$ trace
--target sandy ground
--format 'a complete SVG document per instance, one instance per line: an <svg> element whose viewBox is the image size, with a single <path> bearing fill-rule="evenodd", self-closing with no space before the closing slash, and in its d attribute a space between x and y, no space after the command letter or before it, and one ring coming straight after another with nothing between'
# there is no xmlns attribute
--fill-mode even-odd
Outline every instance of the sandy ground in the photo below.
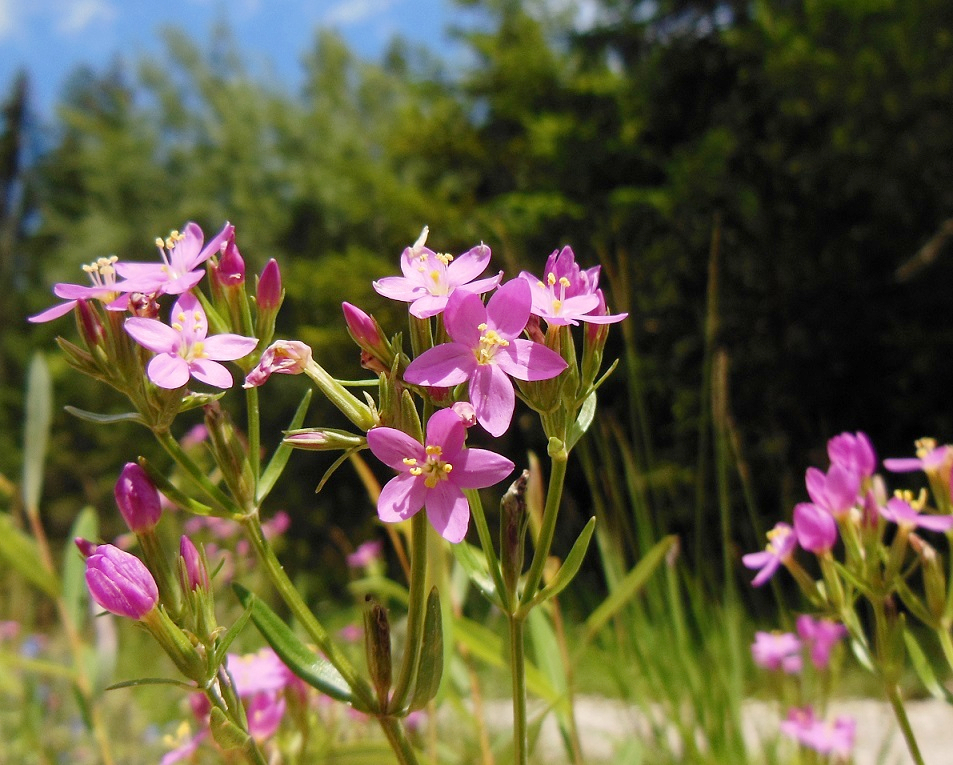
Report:
<svg viewBox="0 0 953 765"><path fill-rule="evenodd" d="M854 765L912 765L913 761L909 755L887 702L865 699L841 700L831 706L830 715L849 714L857 719L857 730ZM582 697L577 700L577 720L586 759L592 763L611 763L615 754L628 736L637 736L646 729L646 717L638 710L616 701L592 697ZM926 765L953 765L953 706L933 700L907 702L907 710ZM778 711L771 705L760 702L748 702L744 708L745 734L755 751L759 741L771 741L777 737ZM553 715L549 715L543 729L537 749L538 760L551 765L566 761ZM502 727L508 724L510 711L507 704L494 704L486 711L493 727Z"/></svg>

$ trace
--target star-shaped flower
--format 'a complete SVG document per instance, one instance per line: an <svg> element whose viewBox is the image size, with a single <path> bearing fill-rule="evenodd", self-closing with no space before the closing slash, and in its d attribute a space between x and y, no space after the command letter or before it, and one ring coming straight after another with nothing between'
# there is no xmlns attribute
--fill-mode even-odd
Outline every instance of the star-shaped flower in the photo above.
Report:
<svg viewBox="0 0 953 765"><path fill-rule="evenodd" d="M174 389L185 385L191 377L220 388L230 388L233 382L231 374L219 361L237 360L249 354L257 345L257 339L228 333L207 337L208 325L205 312L195 296L186 292L173 306L171 327L155 319L135 317L127 319L124 326L127 332L136 342L157 354L148 364L147 373L152 382L163 388Z"/></svg>

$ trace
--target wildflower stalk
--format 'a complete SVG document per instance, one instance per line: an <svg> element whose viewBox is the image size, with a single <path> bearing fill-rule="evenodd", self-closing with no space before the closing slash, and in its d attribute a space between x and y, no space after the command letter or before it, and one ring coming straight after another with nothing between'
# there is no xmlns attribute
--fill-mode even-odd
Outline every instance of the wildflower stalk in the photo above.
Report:
<svg viewBox="0 0 953 765"><path fill-rule="evenodd" d="M399 765L417 765L418 761L413 748L404 731L403 727L398 719L390 716L380 716L378 719L382 729L397 758Z"/></svg>
<svg viewBox="0 0 953 765"><path fill-rule="evenodd" d="M510 613L508 617L508 629L511 671L511 682L513 705L513 725L514 765L527 765L528 759L527 700L525 666L525 628L524 617L517 613Z"/></svg>
<svg viewBox="0 0 953 765"><path fill-rule="evenodd" d="M399 711L404 705L412 680L416 674L420 654L426 597L428 520L425 513L418 512L411 520L411 565L409 581L409 595L405 650L397 680L393 690L389 706L390 711Z"/></svg>
<svg viewBox="0 0 953 765"><path fill-rule="evenodd" d="M249 462L254 480L256 496L260 474L260 401L257 387L252 386L246 389L248 452Z"/></svg>
<svg viewBox="0 0 953 765"><path fill-rule="evenodd" d="M189 476L194 480L197 485L215 505L217 509L227 514L234 512L234 502L219 487L215 485L191 458L187 455L178 442L166 429L152 431L162 447Z"/></svg>
<svg viewBox="0 0 953 765"><path fill-rule="evenodd" d="M923 758L907 715L899 685L893 682L886 682L885 691L894 713L895 717L903 735L908 750L916 765L925 765Z"/></svg>
<svg viewBox="0 0 953 765"><path fill-rule="evenodd" d="M551 459L551 469L549 483L539 536L536 541L533 558L527 577L518 612L523 619L527 616L531 608L531 603L541 582L546 561L549 555L555 531L556 522L561 501L568 462L568 452L563 441L557 438L550 438L548 451Z"/></svg>

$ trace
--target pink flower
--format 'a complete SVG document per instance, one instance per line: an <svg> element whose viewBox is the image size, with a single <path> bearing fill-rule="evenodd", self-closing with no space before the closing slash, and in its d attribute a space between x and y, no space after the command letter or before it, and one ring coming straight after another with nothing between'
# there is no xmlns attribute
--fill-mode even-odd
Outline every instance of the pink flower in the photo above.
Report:
<svg viewBox="0 0 953 765"><path fill-rule="evenodd" d="M829 468L826 474L813 466L806 471L806 487L813 503L827 511L836 518L840 518L846 515L857 503L857 498L860 487L860 476L834 462Z"/></svg>
<svg viewBox="0 0 953 765"><path fill-rule="evenodd" d="M829 664L832 650L837 643L848 634L845 625L826 619L814 619L808 615L801 615L796 622L797 633L809 648L812 664L819 669L826 669Z"/></svg>
<svg viewBox="0 0 953 765"><path fill-rule="evenodd" d="M577 325L579 321L601 324L616 323L627 317L627 313L608 315L605 305L604 297L598 286L600 267L598 266L583 271L576 263L572 249L567 246L560 251L554 251L547 260L544 272L546 278L542 281L526 271L519 275L532 289L532 313L543 318L551 325Z"/></svg>
<svg viewBox="0 0 953 765"><path fill-rule="evenodd" d="M798 542L803 549L816 554L823 554L829 552L836 543L838 535L837 526L832 515L821 507L811 503L800 503L794 507L794 528Z"/></svg>
<svg viewBox="0 0 953 765"><path fill-rule="evenodd" d="M469 379L469 394L478 422L493 436L501 436L509 426L515 405L515 392L509 376L522 380L541 380L555 377L567 368L567 364L561 356L543 345L519 337L530 315L531 297L526 281L515 279L502 286L484 306L479 296L462 290L454 293L448 302L444 318L447 331L453 341L427 350L409 365L404 376L409 383L448 388Z"/></svg>
<svg viewBox="0 0 953 765"><path fill-rule="evenodd" d="M174 230L165 240L157 238L155 242L162 260L162 264L142 263L116 263L116 271L126 280L118 285L125 290L146 293L180 294L188 292L200 281L205 272L199 268L210 256L221 252L234 237L234 226L226 222L222 230L203 248L204 234L197 224L188 222L183 233Z"/></svg>
<svg viewBox="0 0 953 765"><path fill-rule="evenodd" d="M85 577L90 594L95 602L111 613L137 620L141 619L155 608L158 602L158 589L152 574L138 558L109 544L97 546L87 558Z"/></svg>
<svg viewBox="0 0 953 765"><path fill-rule="evenodd" d="M127 332L136 342L157 354L150 362L147 369L148 376L159 388L176 389L186 384L190 376L216 387L227 388L232 385L232 377L228 370L217 362L238 359L248 355L257 345L257 339L226 333L207 337L208 326L206 315L198 300L190 292L182 295L173 307L171 327L155 319L134 317L127 319L124 326Z"/></svg>
<svg viewBox="0 0 953 765"><path fill-rule="evenodd" d="M372 540L359 545L355 551L346 556L347 565L352 568L366 568L375 562L380 559L383 547L383 543L379 540Z"/></svg>
<svg viewBox="0 0 953 765"><path fill-rule="evenodd" d="M759 569L758 573L752 581L752 585L756 587L760 586L767 582L784 562L790 559L797 545L796 536L791 526L783 522L779 522L767 533L768 543L764 551L744 555L742 559L744 566L750 569Z"/></svg>
<svg viewBox="0 0 953 765"><path fill-rule="evenodd" d="M161 517L162 509L159 492L143 469L139 464L130 462L125 465L114 487L114 496L118 507L129 529L135 533L143 533L154 529Z"/></svg>
<svg viewBox="0 0 953 765"><path fill-rule="evenodd" d="M757 631L755 635L755 641L751 648L754 662L757 666L774 671L781 670L788 674L798 674L802 669L801 644L797 637L791 633Z"/></svg>
<svg viewBox="0 0 953 765"><path fill-rule="evenodd" d="M53 291L55 295L67 301L51 307L27 319L33 323L44 323L60 317L70 312L77 304L78 300L96 299L106 304L109 310L125 310L129 298L128 294L122 294L121 285L116 283L117 257L113 256L106 258L100 258L91 264L83 266L83 270L88 274L92 282L92 286L58 283L54 285Z"/></svg>
<svg viewBox="0 0 953 765"><path fill-rule="evenodd" d="M876 468L876 456L872 445L867 435L861 431L854 434L845 432L830 439L827 446L828 454L832 464L837 464L849 472L864 478L868 478L872 476Z"/></svg>
<svg viewBox="0 0 953 765"><path fill-rule="evenodd" d="M448 299L458 288L465 287L469 292L481 294L495 288L502 278L502 272L496 276L480 280L475 280L487 268L491 255L490 247L481 244L455 258L447 254L438 254L424 246L428 231L426 227L415 245L405 249L401 257L402 277L385 277L373 283L374 289L383 296L395 300L412 303L408 312L418 318L427 318L439 314L446 308Z"/></svg>
<svg viewBox="0 0 953 765"><path fill-rule="evenodd" d="M460 542L466 534L469 518L469 506L462 490L488 487L502 480L512 472L514 465L511 461L491 451L464 448L466 430L458 415L448 408L435 413L428 422L425 443L420 443L402 431L385 427L374 428L367 433L367 443L376 457L400 473L384 486L378 501L378 514L383 522L399 522L411 517L425 505L430 523L447 540L454 543Z"/></svg>
<svg viewBox="0 0 953 765"><path fill-rule="evenodd" d="M258 365L247 375L243 386L244 388L259 387L273 374L286 374L295 375L303 373L308 364L312 361L312 352L310 347L299 341L288 341L280 340L275 342L263 352Z"/></svg>
<svg viewBox="0 0 953 765"><path fill-rule="evenodd" d="M922 471L926 473L939 473L945 469L948 474L953 461L953 447L947 445L937 446L933 439L924 438L916 442L916 458L890 458L883 460L884 467L892 472L909 472Z"/></svg>
<svg viewBox="0 0 953 765"><path fill-rule="evenodd" d="M811 706L796 708L790 710L786 719L780 723L781 731L804 746L825 755L831 754L841 760L849 760L853 748L856 728L856 721L848 716L839 716L832 723L817 719Z"/></svg>
<svg viewBox="0 0 953 765"><path fill-rule="evenodd" d="M945 532L953 528L953 515L922 515L908 502L898 497L893 497L887 501L886 507L879 508L881 514L885 519L911 531L916 528L922 528L938 532Z"/></svg>

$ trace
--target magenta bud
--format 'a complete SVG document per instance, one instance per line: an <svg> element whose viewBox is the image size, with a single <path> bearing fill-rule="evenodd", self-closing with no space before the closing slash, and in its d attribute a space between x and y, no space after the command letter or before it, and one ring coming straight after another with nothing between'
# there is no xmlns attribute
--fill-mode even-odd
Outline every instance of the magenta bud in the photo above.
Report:
<svg viewBox="0 0 953 765"><path fill-rule="evenodd" d="M259 311L277 311L281 304L283 295L281 275L277 261L272 258L266 264L258 280L256 298Z"/></svg>
<svg viewBox="0 0 953 765"><path fill-rule="evenodd" d="M466 428L470 428L477 424L477 420L475 410L472 404L467 401L461 401L453 403L451 408L460 418Z"/></svg>
<svg viewBox="0 0 953 765"><path fill-rule="evenodd" d="M93 308L84 300L80 299L76 301L76 309L78 317L78 325L82 336L88 348L91 349L96 346L102 345L105 335L105 328L99 316Z"/></svg>
<svg viewBox="0 0 953 765"><path fill-rule="evenodd" d="M216 278L223 287L241 286L244 282L246 269L244 261L232 236L224 244L216 273Z"/></svg>
<svg viewBox="0 0 953 765"><path fill-rule="evenodd" d="M158 589L152 574L138 558L109 544L98 546L88 558L85 577L89 591L96 603L106 610L114 614L140 620L154 609L158 602Z"/></svg>
<svg viewBox="0 0 953 765"><path fill-rule="evenodd" d="M312 360L311 348L300 341L287 341L279 340L274 343L263 352L257 367L250 372L246 377L243 388L257 387L261 385L273 374L289 374L294 375L303 373Z"/></svg>
<svg viewBox="0 0 953 765"><path fill-rule="evenodd" d="M342 307L348 329L355 341L363 347L373 348L379 345L382 340L377 324L373 318L359 308L347 302L343 302Z"/></svg>
<svg viewBox="0 0 953 765"><path fill-rule="evenodd" d="M140 464L130 462L125 465L114 488L115 500L123 517L131 531L138 534L154 529L161 516L162 510L158 491Z"/></svg>
<svg viewBox="0 0 953 765"><path fill-rule="evenodd" d="M210 581L206 565L202 556L194 544L188 537L183 535L180 539L180 555L183 562L187 586L189 590L203 589L207 591L211 588Z"/></svg>

